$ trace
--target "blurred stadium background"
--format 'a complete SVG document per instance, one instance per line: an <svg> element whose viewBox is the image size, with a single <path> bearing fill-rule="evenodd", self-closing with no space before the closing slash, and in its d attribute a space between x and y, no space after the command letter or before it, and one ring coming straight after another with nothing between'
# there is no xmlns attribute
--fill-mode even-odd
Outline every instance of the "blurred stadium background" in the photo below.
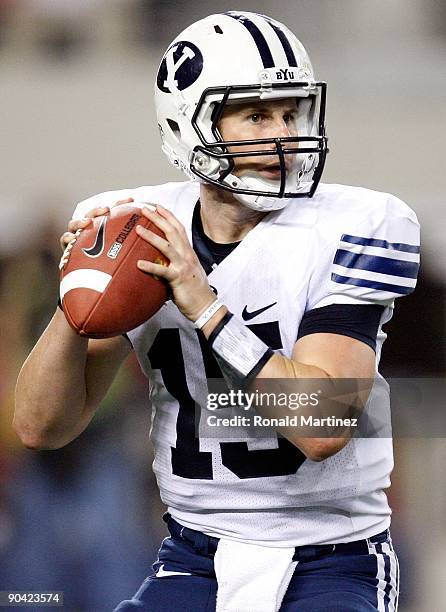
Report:
<svg viewBox="0 0 446 612"><path fill-rule="evenodd" d="M129 360L92 425L80 438L61 451L35 453L23 448L12 431L13 391L19 367L54 311L57 295L58 240L77 201L99 191L183 179L161 155L152 98L152 84L162 53L177 32L206 14L237 8L267 13L289 25L308 48L319 78L328 81L328 132L331 150L324 182L350 183L394 193L415 208L423 227L423 262L418 292L398 304L395 320L389 325L382 370L388 376L445 377L445 309L446 255L444 198L446 191L443 144L446 137L446 4L438 0L246 0L237 6L225 0L0 0L0 138L1 160L0 195L0 299L2 339L0 357L0 590L64 590L67 611L104 612L134 592L148 572L164 532L161 507L150 466L152 454L147 441L150 411L145 399L145 385L134 362ZM445 439L397 439L391 499L394 510L393 532L402 564L401 612L439 612L445 609L446 529Z"/></svg>

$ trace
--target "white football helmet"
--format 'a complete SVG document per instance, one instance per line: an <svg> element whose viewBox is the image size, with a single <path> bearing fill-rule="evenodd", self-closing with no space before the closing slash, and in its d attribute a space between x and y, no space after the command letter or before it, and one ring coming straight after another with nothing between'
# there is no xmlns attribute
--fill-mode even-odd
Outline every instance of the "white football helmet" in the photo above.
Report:
<svg viewBox="0 0 446 612"><path fill-rule="evenodd" d="M168 48L160 65L155 86L155 101L163 150L171 162L192 178L216 185L232 192L241 203L255 210L266 211L283 208L293 197L312 197L319 182L328 150L324 124L325 116L326 84L315 80L310 60L303 46L291 31L280 23L268 17L254 13L230 11L224 14L212 15L191 25L178 36ZM295 136L257 140L224 141L218 129L218 123L227 105L257 100L263 101L295 98L297 106ZM275 156L280 162L280 181L269 180L253 172L235 176L235 159L247 156ZM258 145L254 151L242 153L237 147ZM265 151L262 146L269 145Z"/></svg>

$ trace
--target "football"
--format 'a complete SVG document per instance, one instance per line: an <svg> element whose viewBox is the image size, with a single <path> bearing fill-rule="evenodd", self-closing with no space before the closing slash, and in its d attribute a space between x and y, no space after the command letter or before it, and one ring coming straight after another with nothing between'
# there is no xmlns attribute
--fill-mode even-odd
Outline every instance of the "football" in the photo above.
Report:
<svg viewBox="0 0 446 612"><path fill-rule="evenodd" d="M163 233L141 213L141 209L133 205L120 205L114 207L106 215L95 217L90 225L83 230L76 233L76 237L67 247L61 260L60 297L66 318L70 325L79 335L94 338L105 338L120 335L138 326L155 314L168 298L168 285L162 280L137 269L137 260L142 259L168 266L169 262L163 254L140 237L135 230L138 224L163 237Z"/></svg>

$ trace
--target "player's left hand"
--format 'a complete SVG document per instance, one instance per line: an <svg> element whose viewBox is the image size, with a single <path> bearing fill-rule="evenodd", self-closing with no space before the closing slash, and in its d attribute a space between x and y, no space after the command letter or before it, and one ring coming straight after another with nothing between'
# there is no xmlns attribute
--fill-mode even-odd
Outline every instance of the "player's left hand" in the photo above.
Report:
<svg viewBox="0 0 446 612"><path fill-rule="evenodd" d="M138 267L143 271L157 276L166 280L171 288L173 301L184 316L195 322L203 312L214 302L216 297L209 285L206 274L199 261L189 241L184 227L172 213L160 205L156 205L156 211L152 211L148 208L142 208L142 214L155 224L165 234L165 240L149 230L138 225L136 229L138 235L163 253L170 262L168 267L144 260L138 261Z"/></svg>

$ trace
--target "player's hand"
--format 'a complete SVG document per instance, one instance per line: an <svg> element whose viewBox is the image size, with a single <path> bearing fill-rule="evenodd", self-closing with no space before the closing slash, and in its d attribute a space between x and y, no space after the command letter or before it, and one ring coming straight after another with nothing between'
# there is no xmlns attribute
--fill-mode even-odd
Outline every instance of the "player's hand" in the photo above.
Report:
<svg viewBox="0 0 446 612"><path fill-rule="evenodd" d="M79 234L79 232L86 228L91 222L93 218L106 214L110 209L110 207L96 207L85 214L85 216L81 219L71 219L68 224L68 228L66 232L64 232L60 238L60 245L63 252L70 242L76 239ZM135 200L131 197L124 200L117 201L115 205L126 204L133 202Z"/></svg>
<svg viewBox="0 0 446 612"><path fill-rule="evenodd" d="M209 285L206 274L191 246L184 227L173 214L162 206L156 205L156 211L152 211L148 208L142 208L142 214L155 224L165 234L165 239L139 225L135 228L139 236L157 248L170 262L168 267L144 260L138 261L138 267L143 271L165 279L170 285L173 300L183 315L192 321L196 321L206 308L214 302L216 297Z"/></svg>
<svg viewBox="0 0 446 612"><path fill-rule="evenodd" d="M97 207L87 212L83 218L79 219L72 219L69 221L67 231L62 234L60 238L60 246L63 252L63 253L59 267L61 269L68 261L71 250L82 230L89 226L93 218L106 214L110 209L110 207L106 206L104 207ZM130 197L126 199L117 201L115 205L128 204L134 201L134 199Z"/></svg>

